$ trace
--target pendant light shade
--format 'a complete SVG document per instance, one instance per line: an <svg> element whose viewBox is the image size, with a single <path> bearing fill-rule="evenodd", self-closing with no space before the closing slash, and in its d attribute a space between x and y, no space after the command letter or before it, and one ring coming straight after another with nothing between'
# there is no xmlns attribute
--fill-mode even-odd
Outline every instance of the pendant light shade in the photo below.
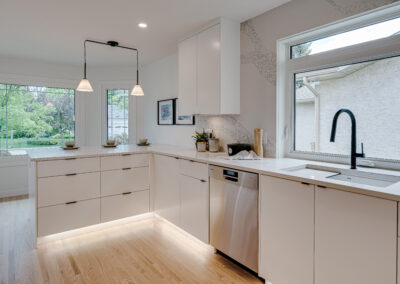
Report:
<svg viewBox="0 0 400 284"><path fill-rule="evenodd" d="M131 92L131 95L134 96L144 96L144 94L143 90L140 85L135 85Z"/></svg>
<svg viewBox="0 0 400 284"><path fill-rule="evenodd" d="M93 89L88 79L83 78L80 82L76 90L82 92L93 92Z"/></svg>

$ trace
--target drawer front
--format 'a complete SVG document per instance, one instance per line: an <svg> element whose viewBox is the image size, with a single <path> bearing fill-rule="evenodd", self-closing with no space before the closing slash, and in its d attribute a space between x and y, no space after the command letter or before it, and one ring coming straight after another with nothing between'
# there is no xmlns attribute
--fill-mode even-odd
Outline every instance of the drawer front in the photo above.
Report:
<svg viewBox="0 0 400 284"><path fill-rule="evenodd" d="M101 196L106 196L122 194L122 193L127 192L139 191L149 189L149 167L144 167L142 168L135 168L124 170L116 170L101 172Z"/></svg>
<svg viewBox="0 0 400 284"><path fill-rule="evenodd" d="M38 237L46 236L51 234L58 233L91 225L98 224L100 221L100 199L91 199L93 200L79 201L76 203L67 205L65 204L41 208L38 209Z"/></svg>
<svg viewBox="0 0 400 284"><path fill-rule="evenodd" d="M47 177L63 175L77 173L83 173L100 171L100 158L82 158L78 159L73 158L69 159L38 162L37 172L39 177Z"/></svg>
<svg viewBox="0 0 400 284"><path fill-rule="evenodd" d="M149 165L149 155L147 154L126 154L127 155L101 157L101 169L102 171L109 170L114 170L126 168L143 167L148 167Z"/></svg>
<svg viewBox="0 0 400 284"><path fill-rule="evenodd" d="M188 160L180 159L179 162L179 169L181 174L195 178L203 180L208 180L208 165L206 164L201 163Z"/></svg>
<svg viewBox="0 0 400 284"><path fill-rule="evenodd" d="M137 215L149 212L149 190L144 190L146 191L134 192L130 194L110 196L101 198L101 222L105 222L128 217Z"/></svg>
<svg viewBox="0 0 400 284"><path fill-rule="evenodd" d="M100 172L96 172L94 173L88 173L69 176L61 176L42 178L38 178L38 207L41 207L62 204L73 201L81 201L100 197Z"/></svg>

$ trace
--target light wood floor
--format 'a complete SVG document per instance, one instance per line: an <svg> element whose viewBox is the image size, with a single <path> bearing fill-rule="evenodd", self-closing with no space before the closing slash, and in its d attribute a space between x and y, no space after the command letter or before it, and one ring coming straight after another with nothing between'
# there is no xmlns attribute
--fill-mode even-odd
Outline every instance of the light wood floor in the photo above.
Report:
<svg viewBox="0 0 400 284"><path fill-rule="evenodd" d="M98 231L38 245L38 249L34 249L32 220L29 216L33 205L29 199L5 200L0 203L0 283L133 283L264 283L259 279L212 251L209 247L199 243L168 224L156 218L152 218Z"/></svg>

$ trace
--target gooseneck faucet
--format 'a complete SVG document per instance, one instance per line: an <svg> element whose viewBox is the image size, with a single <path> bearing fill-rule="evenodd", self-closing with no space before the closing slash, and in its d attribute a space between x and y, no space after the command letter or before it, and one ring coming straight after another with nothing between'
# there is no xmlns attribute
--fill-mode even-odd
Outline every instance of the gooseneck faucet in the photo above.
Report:
<svg viewBox="0 0 400 284"><path fill-rule="evenodd" d="M351 120L352 125L351 132L351 169L355 169L357 168L356 159L358 157L365 157L363 146L363 143L361 143L362 153L357 153L356 150L356 120L354 115L350 110L346 109L339 109L341 110L337 111L333 119L332 127L331 132L330 142L335 142L336 131L337 125L337 120L340 115L340 114L344 113L348 114Z"/></svg>

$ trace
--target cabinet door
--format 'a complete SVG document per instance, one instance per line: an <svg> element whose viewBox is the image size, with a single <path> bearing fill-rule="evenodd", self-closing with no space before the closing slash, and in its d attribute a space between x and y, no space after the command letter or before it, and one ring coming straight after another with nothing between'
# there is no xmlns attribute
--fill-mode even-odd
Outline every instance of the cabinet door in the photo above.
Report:
<svg viewBox="0 0 400 284"><path fill-rule="evenodd" d="M180 175L181 208L180 214L181 218L181 228L202 241L209 244L209 185L208 180L201 180L183 175Z"/></svg>
<svg viewBox="0 0 400 284"><path fill-rule="evenodd" d="M220 23L198 34L197 39L197 56L198 54L197 63L197 101L199 114L220 114L220 33Z"/></svg>
<svg viewBox="0 0 400 284"><path fill-rule="evenodd" d="M288 180L266 176L261 176L260 183L260 261L259 272L260 276L266 279L266 283L293 284L308 284L313 283L314 225L314 186Z"/></svg>
<svg viewBox="0 0 400 284"><path fill-rule="evenodd" d="M397 206L396 202L337 190L316 188L315 215L315 284L353 284L357 283L368 284L378 283L383 284L396 284L396 270Z"/></svg>
<svg viewBox="0 0 400 284"><path fill-rule="evenodd" d="M178 160L173 157L164 156L160 155L154 155L155 165L155 210L157 214L169 221L179 226L180 197L179 186L179 173Z"/></svg>
<svg viewBox="0 0 400 284"><path fill-rule="evenodd" d="M178 48L178 99L178 107L180 115L191 115L197 113L197 91L196 87L197 65L197 42L196 35L179 43Z"/></svg>

